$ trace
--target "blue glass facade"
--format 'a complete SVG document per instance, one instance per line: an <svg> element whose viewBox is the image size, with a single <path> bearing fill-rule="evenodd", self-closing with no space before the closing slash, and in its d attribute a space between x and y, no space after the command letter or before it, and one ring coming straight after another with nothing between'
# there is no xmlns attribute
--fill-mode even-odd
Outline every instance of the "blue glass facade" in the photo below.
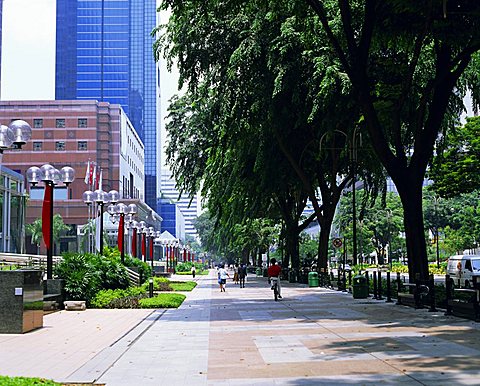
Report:
<svg viewBox="0 0 480 386"><path fill-rule="evenodd" d="M156 66L153 56L152 44L154 40L150 34L156 24L156 0L57 0L56 84L56 92L55 96L57 100L97 100L120 104L128 116L145 145L145 201L153 209L157 210L157 127Z"/></svg>
<svg viewBox="0 0 480 386"><path fill-rule="evenodd" d="M167 231L173 236L177 237L176 230L176 205L172 203L165 202L165 200L160 200L163 201L159 204L160 208L160 215L163 219L161 225L161 231Z"/></svg>

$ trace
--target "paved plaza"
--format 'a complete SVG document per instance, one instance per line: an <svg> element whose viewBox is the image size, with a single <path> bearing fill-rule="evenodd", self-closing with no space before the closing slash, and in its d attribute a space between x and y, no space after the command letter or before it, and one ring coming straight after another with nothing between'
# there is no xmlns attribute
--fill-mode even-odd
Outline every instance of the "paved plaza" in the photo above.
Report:
<svg viewBox="0 0 480 386"><path fill-rule="evenodd" d="M480 324L454 317L445 317L442 312L430 312L370 299L353 299L351 294L317 288L308 288L304 285L283 283L283 300L275 302L265 279L249 274L245 288L240 288L229 281L226 292L219 292L214 271L208 276L197 276L198 284L178 310L89 310L81 312L63 311L44 316L44 328L22 335L0 334L0 374L15 376L38 376L66 383L116 386L131 385L293 385L480 385Z"/></svg>

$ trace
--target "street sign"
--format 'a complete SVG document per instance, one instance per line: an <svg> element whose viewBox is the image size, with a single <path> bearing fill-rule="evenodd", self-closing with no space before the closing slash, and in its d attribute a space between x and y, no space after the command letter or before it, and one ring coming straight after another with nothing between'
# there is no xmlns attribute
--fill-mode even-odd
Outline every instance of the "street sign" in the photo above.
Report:
<svg viewBox="0 0 480 386"><path fill-rule="evenodd" d="M334 238L332 242L333 246L336 248L340 248L342 245L342 240L339 238Z"/></svg>

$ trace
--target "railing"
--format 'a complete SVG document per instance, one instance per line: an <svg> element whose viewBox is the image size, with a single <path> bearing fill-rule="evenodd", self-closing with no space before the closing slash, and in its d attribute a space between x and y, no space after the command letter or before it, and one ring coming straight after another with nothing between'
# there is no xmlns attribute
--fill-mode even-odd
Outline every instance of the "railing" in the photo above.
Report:
<svg viewBox="0 0 480 386"><path fill-rule="evenodd" d="M140 281L140 274L137 272L131 269L132 268L124 267L126 268L130 284L133 286L138 286L141 284Z"/></svg>
<svg viewBox="0 0 480 386"><path fill-rule="evenodd" d="M45 270L47 263L47 255L34 255L20 254L4 253L0 253L0 265L7 266L22 268L41 269ZM53 265L55 266L63 258L60 256L53 256Z"/></svg>

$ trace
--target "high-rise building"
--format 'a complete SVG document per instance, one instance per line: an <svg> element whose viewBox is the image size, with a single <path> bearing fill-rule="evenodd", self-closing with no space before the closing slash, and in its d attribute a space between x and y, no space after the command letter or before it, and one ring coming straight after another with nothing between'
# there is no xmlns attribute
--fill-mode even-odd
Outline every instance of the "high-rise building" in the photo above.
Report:
<svg viewBox="0 0 480 386"><path fill-rule="evenodd" d="M91 100L104 101L121 105L145 145L145 201L152 208L157 208L157 171L160 175L157 158L157 78L152 46L154 39L150 34L156 25L156 0L57 0L56 53L56 75L55 98L59 100Z"/></svg>
<svg viewBox="0 0 480 386"><path fill-rule="evenodd" d="M185 234L197 238L197 233L194 225L194 221L198 215L198 210L197 201L198 195L195 195L193 198L184 194L179 197L179 193L175 186L175 180L171 177L171 173L169 169L162 169L161 173L162 205L165 205L166 200L176 205L180 210L184 218ZM161 208L161 215L164 219L164 223L162 223L162 230L171 220L176 218L173 211L169 209Z"/></svg>

